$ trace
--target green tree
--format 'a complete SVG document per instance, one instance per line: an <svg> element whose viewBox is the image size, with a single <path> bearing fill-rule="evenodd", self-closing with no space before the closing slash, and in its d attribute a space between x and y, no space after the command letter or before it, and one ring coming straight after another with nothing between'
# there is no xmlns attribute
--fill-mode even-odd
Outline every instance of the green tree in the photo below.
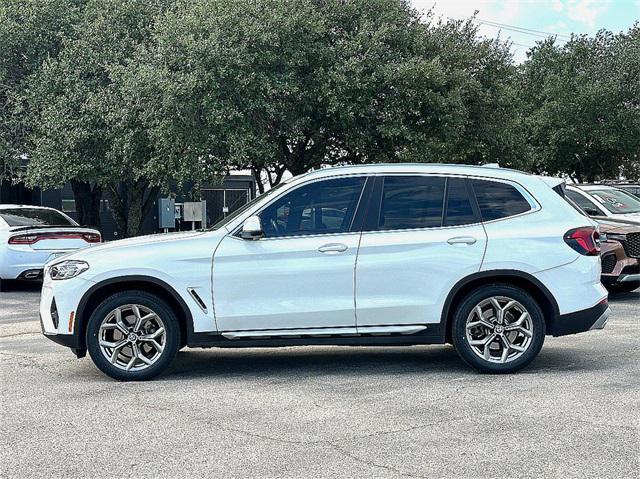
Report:
<svg viewBox="0 0 640 479"><path fill-rule="evenodd" d="M81 13L85 0L4 0L0 5L0 94L0 176L9 181L21 180L22 164L29 149L28 139L34 116L26 97L26 90L30 76L36 72L47 58L55 57L60 50L64 37L68 35Z"/></svg>
<svg viewBox="0 0 640 479"><path fill-rule="evenodd" d="M637 22L627 33L615 34L602 30L593 37L575 36L564 45L559 45L552 39L540 43L530 51L528 59L522 66L522 81L520 90L523 106L523 129L532 160L533 170L553 174L569 174L581 182L616 177L622 173L631 178L638 178L640 171L640 27Z"/></svg>
<svg viewBox="0 0 640 479"><path fill-rule="evenodd" d="M187 175L193 174L193 165L206 172L208 168L250 168L257 178L266 173L272 186L280 181L286 170L297 175L325 164L389 161L502 162L510 164L520 158L513 151L519 144L510 135L514 115L512 101L515 72L507 44L478 38L472 21L437 23L429 15L423 19L405 2L378 0L363 2L307 1L263 1L243 3L240 9L236 3L216 0L186 1L162 17L153 33L154 40L139 50L138 69L130 70L130 85L145 98L147 131L167 164Z"/></svg>
<svg viewBox="0 0 640 479"><path fill-rule="evenodd" d="M30 102L38 113L32 138L34 147L30 155L28 177L31 184L51 187L78 180L89 181L103 191L115 218L118 231L121 236L132 236L139 233L142 221L151 207L159 189L170 184L171 178L158 159L155 146L146 129L142 119L144 98L127 83L127 70L137 67L133 64L136 53L149 39L156 18L171 6L172 2L137 0L124 2L92 0L88 2L81 18L64 40L63 45L57 57L48 59L30 82Z"/></svg>

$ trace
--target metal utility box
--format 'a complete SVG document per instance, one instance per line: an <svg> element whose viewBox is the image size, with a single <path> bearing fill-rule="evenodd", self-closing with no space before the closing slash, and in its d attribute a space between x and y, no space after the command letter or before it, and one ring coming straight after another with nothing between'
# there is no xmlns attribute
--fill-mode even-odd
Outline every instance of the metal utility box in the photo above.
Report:
<svg viewBox="0 0 640 479"><path fill-rule="evenodd" d="M201 222L203 227L207 226L206 225L206 201L202 201L198 202L185 202L183 205L183 220L186 221L197 222Z"/></svg>
<svg viewBox="0 0 640 479"><path fill-rule="evenodd" d="M158 198L158 214L159 228L164 229L171 228L175 228L175 200L171 198Z"/></svg>

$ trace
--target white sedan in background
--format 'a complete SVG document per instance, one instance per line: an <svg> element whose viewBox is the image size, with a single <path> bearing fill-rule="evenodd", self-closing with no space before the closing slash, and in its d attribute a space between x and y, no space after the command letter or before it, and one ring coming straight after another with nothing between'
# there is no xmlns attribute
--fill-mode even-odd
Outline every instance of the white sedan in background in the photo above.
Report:
<svg viewBox="0 0 640 479"><path fill-rule="evenodd" d="M582 184L578 185L567 185L566 190L566 194L572 201L576 203L591 217L597 220L618 221L625 223L629 223L640 225L640 200L636 197L629 193L620 189L608 185L596 184Z"/></svg>
<svg viewBox="0 0 640 479"><path fill-rule="evenodd" d="M18 279L30 280L41 279L44 265L48 261L54 258L102 241L100 233L97 229L81 227L73 219L61 212L52 208L23 205L6 205L0 205L0 291L6 281Z"/></svg>

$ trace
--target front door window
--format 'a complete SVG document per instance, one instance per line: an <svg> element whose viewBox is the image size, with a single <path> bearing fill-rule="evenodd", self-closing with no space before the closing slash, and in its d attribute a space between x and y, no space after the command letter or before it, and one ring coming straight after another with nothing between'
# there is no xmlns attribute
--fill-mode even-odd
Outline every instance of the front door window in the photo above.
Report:
<svg viewBox="0 0 640 479"><path fill-rule="evenodd" d="M265 238L292 236L345 233L349 231L365 181L363 177L343 178L315 182L298 188L280 198L260 212Z"/></svg>

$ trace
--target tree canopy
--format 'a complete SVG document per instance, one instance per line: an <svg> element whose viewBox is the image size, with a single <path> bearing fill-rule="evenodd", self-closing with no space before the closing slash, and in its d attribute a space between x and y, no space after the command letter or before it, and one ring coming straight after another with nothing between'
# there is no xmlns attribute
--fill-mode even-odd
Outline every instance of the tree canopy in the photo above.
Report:
<svg viewBox="0 0 640 479"><path fill-rule="evenodd" d="M614 34L602 30L593 37L575 36L564 45L559 45L552 39L540 43L530 51L528 60L522 65L521 84L519 90L524 106L523 113L526 143L530 148L532 169L551 174L568 174L582 181L615 178L621 174L638 179L640 167L640 25L636 23L627 33Z"/></svg>
<svg viewBox="0 0 640 479"><path fill-rule="evenodd" d="M387 0L365 2L267 1L246 3L240 9L232 2L199 0L183 4L159 19L150 47L137 59L138 71L132 71L132 84L147 96L148 127L165 160L176 164L212 163L229 168L250 168L256 173L268 171L271 184L277 183L285 171L298 174L326 164L395 161L483 162L514 159L513 142L505 141L511 93L516 71L505 43L479 39L471 22L436 23L430 16L423 19L405 3Z"/></svg>
<svg viewBox="0 0 640 479"><path fill-rule="evenodd" d="M513 63L509 42L479 37L474 21L437 20L429 12L421 16L407 1L381 0L343 2L319 0L263 0L239 4L223 0L7 0L0 4L0 97L1 107L0 155L4 176L11 176L22 159L28 158L28 184L49 188L71 182L81 214L95 222L101 196L108 199L122 235L135 235L158 190L214 181L231 169L248 169L274 186L286 172L298 174L324 165L371 162L418 162L492 163L550 174L566 174L590 180L620 175L638 178L640 142L640 29L637 24L626 33L600 32L594 36L574 36L562 46L552 38L538 43L521 66Z"/></svg>

